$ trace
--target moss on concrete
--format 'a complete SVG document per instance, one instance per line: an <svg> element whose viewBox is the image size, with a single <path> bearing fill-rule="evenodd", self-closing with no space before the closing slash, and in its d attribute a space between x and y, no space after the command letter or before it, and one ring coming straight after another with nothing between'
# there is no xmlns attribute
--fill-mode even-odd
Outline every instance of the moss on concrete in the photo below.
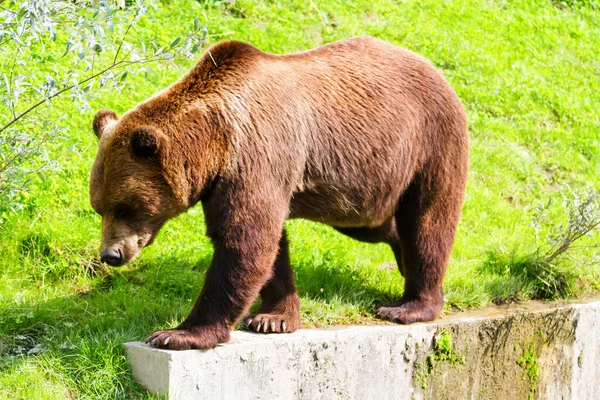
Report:
<svg viewBox="0 0 600 400"><path fill-rule="evenodd" d="M519 314L500 319L489 320L484 322L474 320L456 324L450 322L439 330L430 344L418 350L414 360L413 376L416 398L438 399L457 398L501 399L533 399L555 397L557 393L551 392L571 381L571 366L563 351L573 343L575 327L572 309L558 309L552 313L541 313Z"/></svg>
<svg viewBox="0 0 600 400"><path fill-rule="evenodd" d="M537 383L539 376L539 364L537 361L535 351L535 345L531 344L528 348L524 349L523 354L517 361L518 365L525 370L525 375L529 380L531 384L530 392L528 398L533 399L536 392L537 387Z"/></svg>
<svg viewBox="0 0 600 400"><path fill-rule="evenodd" d="M429 377L433 375L436 365L441 362L445 362L452 366L456 366L465 362L465 357L455 350L453 344L452 335L447 329L441 329L434 338L433 343L433 353L428 355L426 358L425 363L417 362L414 378L422 389L427 389Z"/></svg>

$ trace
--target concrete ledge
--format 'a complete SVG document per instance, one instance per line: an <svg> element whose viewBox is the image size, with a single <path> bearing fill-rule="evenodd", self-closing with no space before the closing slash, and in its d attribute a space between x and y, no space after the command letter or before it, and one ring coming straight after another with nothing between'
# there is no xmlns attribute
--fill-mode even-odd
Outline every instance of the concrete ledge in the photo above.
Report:
<svg viewBox="0 0 600 400"><path fill-rule="evenodd" d="M592 400L600 398L600 301L596 300L581 304L565 304L548 308L547 304L529 303L525 306L497 308L451 316L432 323L407 326L389 325L344 327L322 330L303 330L287 335L262 335L239 331L233 332L231 342L212 350L203 351L193 350L180 352L154 349L137 342L126 343L125 347L134 377L148 391L176 399L331 399L338 398L361 399L466 399L523 399L532 398Z"/></svg>

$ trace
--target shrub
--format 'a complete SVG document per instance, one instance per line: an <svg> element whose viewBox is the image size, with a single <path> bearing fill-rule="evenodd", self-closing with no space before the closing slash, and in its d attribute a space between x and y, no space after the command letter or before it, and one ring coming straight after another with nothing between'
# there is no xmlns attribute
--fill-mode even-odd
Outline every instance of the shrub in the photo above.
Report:
<svg viewBox="0 0 600 400"><path fill-rule="evenodd" d="M555 204L552 199L538 208L532 224L538 244L533 251L523 253L515 247L510 252L490 251L483 265L484 270L505 277L514 277L524 284L518 297L525 293L532 298L549 300L572 297L578 294L581 286L577 269L589 265L600 264L600 255L592 250L598 249L598 244L588 244L580 245L581 239L598 235L600 224L600 192L592 190L586 193L576 193L569 189L563 194L562 209L568 216L566 223L554 224L548 214ZM540 243L540 234L543 225L551 227L544 241ZM564 263L567 259L570 265L577 265L576 269L565 268Z"/></svg>

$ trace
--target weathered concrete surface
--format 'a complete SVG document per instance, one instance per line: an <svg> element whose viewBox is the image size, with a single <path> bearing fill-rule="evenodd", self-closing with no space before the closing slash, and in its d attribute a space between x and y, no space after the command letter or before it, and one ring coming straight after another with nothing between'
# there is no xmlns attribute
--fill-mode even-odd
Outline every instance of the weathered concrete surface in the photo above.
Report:
<svg viewBox="0 0 600 400"><path fill-rule="evenodd" d="M177 352L153 349L137 342L124 344L135 379L150 392L167 395L171 399L357 399L575 399L600 399L600 301L596 300L581 304L564 304L552 307L529 303L525 306L495 308L472 313L454 315L432 323L407 326L388 325L343 327L324 330L301 330L291 335L263 335L237 331L232 333L232 341L213 350Z"/></svg>

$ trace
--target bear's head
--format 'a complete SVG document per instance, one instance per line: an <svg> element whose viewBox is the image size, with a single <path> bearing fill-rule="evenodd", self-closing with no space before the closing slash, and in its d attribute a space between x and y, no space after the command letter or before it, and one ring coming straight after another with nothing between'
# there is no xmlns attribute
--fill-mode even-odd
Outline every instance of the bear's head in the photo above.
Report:
<svg viewBox="0 0 600 400"><path fill-rule="evenodd" d="M185 210L187 206L181 196L177 196L173 188L172 176L169 175L169 139L158 126L134 111L126 114L119 120L114 111L100 110L93 120L93 131L99 139L98 151L91 175L90 186L90 196L92 207L102 218L102 235L101 260L113 266L121 266L133 260L145 246L149 245L165 222Z"/></svg>

